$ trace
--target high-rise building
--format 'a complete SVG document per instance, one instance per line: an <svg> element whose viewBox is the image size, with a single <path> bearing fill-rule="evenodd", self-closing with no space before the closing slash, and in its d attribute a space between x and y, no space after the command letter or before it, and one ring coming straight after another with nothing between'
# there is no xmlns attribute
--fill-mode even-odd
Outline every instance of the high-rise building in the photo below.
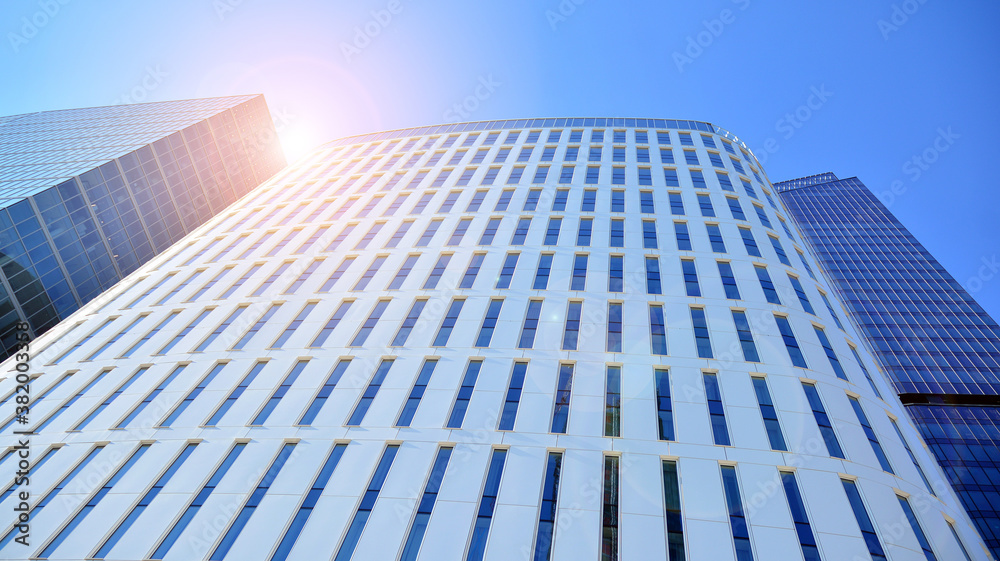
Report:
<svg viewBox="0 0 1000 561"><path fill-rule="evenodd" d="M28 322L32 336L38 336L190 232L286 165L263 96L255 95L51 111L0 117L0 357L8 357L15 342L17 322Z"/></svg>
<svg viewBox="0 0 1000 561"><path fill-rule="evenodd" d="M905 406L994 555L1000 557L1000 326L892 214L889 209L856 178L840 179L830 172L779 183L775 187L834 288Z"/></svg>
<svg viewBox="0 0 1000 561"><path fill-rule="evenodd" d="M30 547L18 542L23 529L11 522L0 528L0 556L57 559L609 559L731 560L986 559L989 552L849 321L751 153L731 133L702 121L591 118L518 120L453 124L348 137L323 146L145 265L36 341L24 379L31 378L31 410L17 415L15 378L0 381L0 438L10 451L0 462L2 473L12 473L19 439L30 440ZM21 488L10 483L0 509L13 509Z"/></svg>

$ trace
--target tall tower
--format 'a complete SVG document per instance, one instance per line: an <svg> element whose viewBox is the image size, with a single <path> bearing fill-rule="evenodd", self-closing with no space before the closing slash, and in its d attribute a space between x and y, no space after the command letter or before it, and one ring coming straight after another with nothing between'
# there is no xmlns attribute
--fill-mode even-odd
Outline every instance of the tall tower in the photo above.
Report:
<svg viewBox="0 0 1000 561"><path fill-rule="evenodd" d="M673 559L711 560L987 559L983 543L852 326L793 228L756 160L731 132L701 121L583 118L475 122L382 132L336 140L282 172L33 343L30 418L15 416L15 378L0 383L3 444L15 447L20 420L31 429L30 546L21 545L19 526L0 527L0 556L123 559ZM0 468L15 465L13 447Z"/></svg>
<svg viewBox="0 0 1000 561"><path fill-rule="evenodd" d="M51 111L0 117L0 356L7 357L16 343L16 323L27 322L32 336L38 336L277 172L285 163L263 95L253 95Z"/></svg>
<svg viewBox="0 0 1000 561"><path fill-rule="evenodd" d="M826 273L917 426L995 556L1000 555L1000 434L1000 326L857 178L839 180L832 172L774 184L777 191Z"/></svg>

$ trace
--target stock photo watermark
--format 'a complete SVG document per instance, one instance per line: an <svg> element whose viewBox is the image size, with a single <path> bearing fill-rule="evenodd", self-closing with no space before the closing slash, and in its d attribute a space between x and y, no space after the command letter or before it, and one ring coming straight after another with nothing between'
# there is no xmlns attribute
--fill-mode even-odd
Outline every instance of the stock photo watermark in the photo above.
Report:
<svg viewBox="0 0 1000 561"><path fill-rule="evenodd" d="M705 50L712 46L715 42L724 32L727 27L736 22L738 12L726 8L721 10L716 18L702 21L703 30L686 37L685 46L683 52L675 50L671 57L679 73L683 73L685 66L692 64L695 60L704 54ZM731 0L741 12L745 10L751 5L751 0Z"/></svg>

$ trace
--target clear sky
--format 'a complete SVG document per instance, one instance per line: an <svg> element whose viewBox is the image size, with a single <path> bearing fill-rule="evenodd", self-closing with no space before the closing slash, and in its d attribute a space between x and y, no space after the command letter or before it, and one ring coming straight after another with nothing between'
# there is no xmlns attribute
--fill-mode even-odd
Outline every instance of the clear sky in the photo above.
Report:
<svg viewBox="0 0 1000 561"><path fill-rule="evenodd" d="M354 0L350 1L174 0L167 2L28 0L0 4L0 81L0 115L44 110L249 93L264 93L290 160L323 141L351 134L450 121L569 116L653 117L707 120L734 132L753 149L773 182L831 170L842 178L856 176L889 203L892 211L996 319L1000 317L1000 197L996 169L1000 48L1000 2L951 0L843 0L836 2L765 2L761 0L711 0L696 2L577 0Z"/></svg>

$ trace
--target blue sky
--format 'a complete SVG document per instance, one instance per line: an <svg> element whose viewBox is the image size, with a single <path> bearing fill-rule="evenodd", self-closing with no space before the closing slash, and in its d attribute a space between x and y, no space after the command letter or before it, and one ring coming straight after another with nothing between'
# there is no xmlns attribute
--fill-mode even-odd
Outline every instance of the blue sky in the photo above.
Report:
<svg viewBox="0 0 1000 561"><path fill-rule="evenodd" d="M816 3L715 0L699 2L611 2L604 0L511 0L469 1L359 0L348 2L237 0L175 0L160 3L34 0L1 5L0 114L123 103L251 93L265 93L290 160L325 140L362 132L451 121L546 116L628 116L706 120L731 130L753 149L773 182L830 170L842 177L857 176L889 204L891 210L995 318L1000 316L1000 223L994 215L1000 196L992 166L1000 109L997 103L1000 3L957 0L850 0Z"/></svg>

